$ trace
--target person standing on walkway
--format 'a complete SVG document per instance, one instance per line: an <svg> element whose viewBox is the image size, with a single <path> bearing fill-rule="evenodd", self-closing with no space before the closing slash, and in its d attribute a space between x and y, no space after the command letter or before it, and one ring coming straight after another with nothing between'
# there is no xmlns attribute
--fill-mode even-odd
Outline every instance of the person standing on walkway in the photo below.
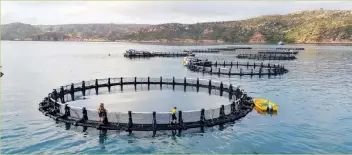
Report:
<svg viewBox="0 0 352 155"><path fill-rule="evenodd" d="M99 120L100 121L102 121L103 117L106 117L106 110L103 103L101 103L97 110L98 110Z"/></svg>
<svg viewBox="0 0 352 155"><path fill-rule="evenodd" d="M172 110L172 125L173 123L176 124L177 120L176 114L177 110L177 109L175 106Z"/></svg>

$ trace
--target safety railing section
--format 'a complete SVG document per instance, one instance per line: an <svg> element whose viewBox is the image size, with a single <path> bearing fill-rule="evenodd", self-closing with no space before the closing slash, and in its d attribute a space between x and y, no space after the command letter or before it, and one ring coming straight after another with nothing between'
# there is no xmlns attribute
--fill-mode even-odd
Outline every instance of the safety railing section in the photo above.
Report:
<svg viewBox="0 0 352 155"><path fill-rule="evenodd" d="M205 120L211 120L219 118L222 115L229 115L235 111L238 103L242 99L244 92L235 87L231 84L224 84L219 81L201 79L189 78L177 79L179 78L166 78L162 77L156 78L121 77L121 78L98 79L89 81L83 81L79 83L73 83L54 90L60 92L53 92L49 94L50 100L58 105L59 112L62 114L67 115L71 118L78 120L84 118L84 111L86 111L87 120L99 121L98 109L86 109L83 107L76 107L65 103L69 102L75 99L77 93L84 96L90 94L85 91L91 91L95 89L97 95L102 87L108 87L109 91L111 86L118 86L122 87L125 85L147 85L148 87L151 85L169 85L187 88L188 87L192 87L198 90L199 88L208 89L211 93L222 96L227 96L230 100L230 104L224 105L220 107L204 110L204 115L202 112L202 110L188 111L180 111L176 113L179 122L183 122L185 123L201 121L202 115L203 115ZM109 122L127 124L131 123L136 124L169 124L172 119L172 112L130 112L127 113L121 112L107 112L106 117Z"/></svg>

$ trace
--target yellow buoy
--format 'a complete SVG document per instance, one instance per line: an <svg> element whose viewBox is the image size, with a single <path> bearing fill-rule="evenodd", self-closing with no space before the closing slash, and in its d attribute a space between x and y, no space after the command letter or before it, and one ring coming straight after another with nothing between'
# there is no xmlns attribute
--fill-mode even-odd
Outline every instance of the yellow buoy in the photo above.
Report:
<svg viewBox="0 0 352 155"><path fill-rule="evenodd" d="M272 102L266 99L256 98L254 99L253 100L254 104L257 110L258 109L264 111L276 111L278 110L278 106Z"/></svg>

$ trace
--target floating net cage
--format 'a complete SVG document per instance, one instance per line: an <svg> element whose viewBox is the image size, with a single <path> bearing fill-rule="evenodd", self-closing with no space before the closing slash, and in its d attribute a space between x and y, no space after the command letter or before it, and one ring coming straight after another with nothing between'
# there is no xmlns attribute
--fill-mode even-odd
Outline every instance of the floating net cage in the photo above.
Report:
<svg viewBox="0 0 352 155"><path fill-rule="evenodd" d="M190 62L188 65L188 69L195 72L200 72L209 74L220 75L237 75L242 76L246 75L255 76L253 75L263 76L267 75L268 76L272 76L281 75L286 73L289 71L282 65L276 64L272 64L268 63L268 64L252 62L252 63L248 62L228 61L219 61L211 62L213 61L199 60L199 59L194 62Z"/></svg>
<svg viewBox="0 0 352 155"><path fill-rule="evenodd" d="M99 79L66 85L56 89L45 98L39 105L39 110L48 116L58 121L84 127L92 127L105 130L124 130L129 132L136 131L151 131L155 132L159 130L186 130L192 128L200 128L209 127L235 121L243 117L252 110L253 106L251 99L240 89L235 87L231 84L227 84L217 81L189 78L165 78L161 77L157 78L152 78L122 77L118 78ZM177 120L172 124L172 112L135 112L131 111L121 112L108 112L103 116L103 120L99 120L98 110L94 109L89 109L66 104L69 102L80 99L84 96L96 94L97 95L112 92L118 90L137 90L142 89L173 89L177 89L187 91L201 91L229 98L229 103L216 108L192 110L190 111L180 111L176 112Z"/></svg>
<svg viewBox="0 0 352 155"><path fill-rule="evenodd" d="M256 54L240 54L236 56L236 58L241 59L245 59L262 60L280 60L278 61L285 60L294 60L296 59L295 55L291 54L287 55L288 54L281 54L273 53L275 54L268 53L270 54L266 53L260 53Z"/></svg>

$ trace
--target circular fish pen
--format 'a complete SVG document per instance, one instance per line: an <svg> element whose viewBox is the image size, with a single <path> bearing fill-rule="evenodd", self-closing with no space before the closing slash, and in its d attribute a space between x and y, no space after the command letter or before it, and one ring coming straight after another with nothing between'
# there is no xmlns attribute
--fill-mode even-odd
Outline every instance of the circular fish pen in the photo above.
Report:
<svg viewBox="0 0 352 155"><path fill-rule="evenodd" d="M295 55L299 53L298 51L291 52L287 52L273 51L259 51L258 54L273 54L271 55L279 54L284 55L282 54L291 55Z"/></svg>
<svg viewBox="0 0 352 155"><path fill-rule="evenodd" d="M39 109L43 114L52 118L58 121L84 127L91 127L103 130L124 130L130 133L133 131L153 131L153 135L157 130L178 130L179 132L192 128L201 128L222 125L229 122L233 122L247 115L252 110L254 105L250 97L238 88L234 88L232 84L225 84L221 82L209 80L186 78L181 79L169 78L142 78L132 77L126 78L122 77L118 78L98 79L90 81L83 81L79 83L63 86L61 88L55 89L39 104ZM77 107L66 104L89 94L98 94L110 93L112 89L117 89L124 90L124 87L135 89L146 87L148 90L152 88L165 89L183 89L184 91L191 90L199 92L204 91L221 96L228 97L230 102L221 106L216 108L187 111L177 111L177 121L170 124L172 112L135 112L131 111L123 112L106 112L102 121L98 120L98 111L94 109L88 109L84 107Z"/></svg>
<svg viewBox="0 0 352 155"><path fill-rule="evenodd" d="M182 52L189 53L218 53L221 51L219 50L204 49L191 49L189 50L185 50Z"/></svg>
<svg viewBox="0 0 352 155"><path fill-rule="evenodd" d="M246 59L263 60L294 60L297 58L293 55L281 54L240 54L236 56L236 58L241 59Z"/></svg>
<svg viewBox="0 0 352 155"><path fill-rule="evenodd" d="M187 66L189 70L196 72L218 75L230 75L228 76L235 75L243 76L245 75L256 76L254 75L263 76L272 76L281 75L287 73L288 71L284 66L277 64L264 64L263 62L259 63L253 62L254 63L244 62L240 62L226 61L220 62L216 61L214 62L205 60L201 60L198 59L191 61L190 62Z"/></svg>

